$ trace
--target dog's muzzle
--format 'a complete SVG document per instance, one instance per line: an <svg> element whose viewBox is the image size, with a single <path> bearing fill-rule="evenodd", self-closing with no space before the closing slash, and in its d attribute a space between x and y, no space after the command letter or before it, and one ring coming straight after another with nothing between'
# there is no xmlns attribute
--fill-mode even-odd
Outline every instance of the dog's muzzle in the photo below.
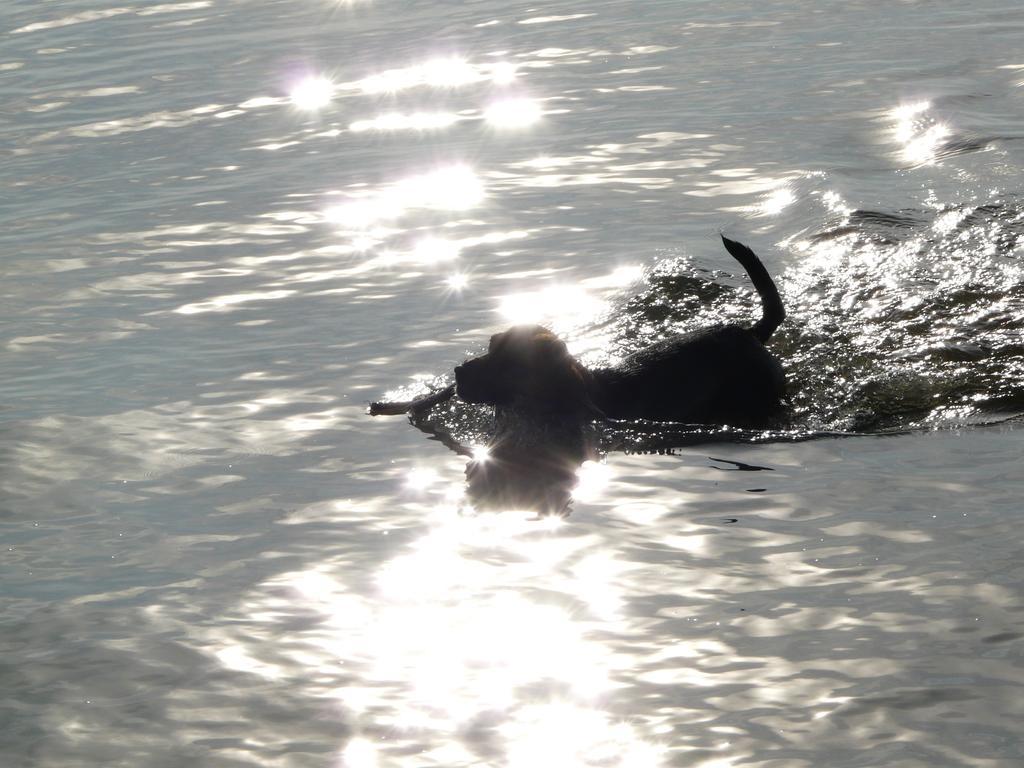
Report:
<svg viewBox="0 0 1024 768"><path fill-rule="evenodd" d="M456 384L456 393L464 402L493 405L504 402L508 399L504 394L506 383L496 379L491 360L486 355L468 360L454 369Z"/></svg>
<svg viewBox="0 0 1024 768"><path fill-rule="evenodd" d="M456 383L456 394L463 400L467 402L480 402L480 397L479 386L477 382L478 378L475 374L474 367L475 360L470 360L454 368L455 379Z"/></svg>

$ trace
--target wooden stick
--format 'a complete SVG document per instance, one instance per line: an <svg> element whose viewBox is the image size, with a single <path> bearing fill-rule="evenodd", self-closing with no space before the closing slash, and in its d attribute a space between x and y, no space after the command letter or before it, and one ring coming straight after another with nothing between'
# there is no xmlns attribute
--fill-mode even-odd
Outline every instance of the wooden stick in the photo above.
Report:
<svg viewBox="0 0 1024 768"><path fill-rule="evenodd" d="M401 415L407 413L418 415L437 404L448 400L455 395L455 385L453 384L444 389L410 401L398 402L371 402L367 411L371 416L386 415Z"/></svg>

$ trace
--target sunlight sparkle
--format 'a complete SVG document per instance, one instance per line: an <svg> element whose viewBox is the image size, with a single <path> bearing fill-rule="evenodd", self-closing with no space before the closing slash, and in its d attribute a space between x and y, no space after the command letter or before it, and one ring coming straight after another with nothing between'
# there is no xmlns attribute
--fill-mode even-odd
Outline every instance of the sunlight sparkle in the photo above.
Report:
<svg viewBox="0 0 1024 768"><path fill-rule="evenodd" d="M542 110L539 104L534 100L526 98L516 98L499 101L489 106L484 113L485 120L490 124L498 128L511 129L527 127L539 121L542 115Z"/></svg>
<svg viewBox="0 0 1024 768"><path fill-rule="evenodd" d="M764 197L756 207L757 211L764 215L774 215L778 214L787 207L796 201L796 197L792 190L787 187L780 187Z"/></svg>
<svg viewBox="0 0 1024 768"><path fill-rule="evenodd" d="M411 260L419 264L428 265L455 260L459 256L461 248L457 242L437 237L428 237L421 240L415 245L411 254Z"/></svg>
<svg viewBox="0 0 1024 768"><path fill-rule="evenodd" d="M349 130L353 132L414 130L419 131L436 130L448 127L460 120L457 114L447 112L417 112L409 114L395 112L380 114L376 118L353 121L349 126Z"/></svg>
<svg viewBox="0 0 1024 768"><path fill-rule="evenodd" d="M458 292L468 287L469 279L467 275L460 273L454 273L444 280L446 285L451 291Z"/></svg>
<svg viewBox="0 0 1024 768"><path fill-rule="evenodd" d="M404 68L386 70L357 82L355 86L367 94L391 93L419 86L430 86L440 88L454 88L487 79L480 71L466 60L456 56L432 59L424 63Z"/></svg>
<svg viewBox="0 0 1024 768"><path fill-rule="evenodd" d="M325 220L352 229L368 229L382 221L393 220L414 209L449 210L466 210L479 204L485 197L484 185L471 168L464 165L452 165L434 171L404 179L377 192L358 197L347 202L327 208L323 213Z"/></svg>
<svg viewBox="0 0 1024 768"><path fill-rule="evenodd" d="M599 500L610 481L612 476L611 468L606 464L587 460L583 463L577 472L578 482L572 493L573 498L582 502L593 502Z"/></svg>
<svg viewBox="0 0 1024 768"><path fill-rule="evenodd" d="M902 105L890 111L890 116L895 122L892 131L896 142L902 145L900 155L904 161L917 165L933 164L945 140L951 133L951 129L945 124L938 122L926 115L932 104L928 100L914 103Z"/></svg>
<svg viewBox="0 0 1024 768"><path fill-rule="evenodd" d="M517 69L516 65L510 62L498 62L491 67L491 78L494 83L500 85L507 85L514 81L517 77Z"/></svg>
<svg viewBox="0 0 1024 768"><path fill-rule="evenodd" d="M406 477L406 485L413 490L422 491L437 483L440 479L438 472L432 469L418 468L409 472Z"/></svg>
<svg viewBox="0 0 1024 768"><path fill-rule="evenodd" d="M364 738L357 737L350 740L343 750L340 763L340 768L377 768L379 764L377 749L374 743Z"/></svg>
<svg viewBox="0 0 1024 768"><path fill-rule="evenodd" d="M331 101L334 91L334 85L329 79L319 76L310 76L298 83L290 92L290 98L294 106L305 111L313 111L323 108Z"/></svg>
<svg viewBox="0 0 1024 768"><path fill-rule="evenodd" d="M497 311L508 321L515 324L542 323L547 322L558 324L573 324L600 314L606 307L606 303L592 296L578 286L554 285L535 292L511 294L501 298Z"/></svg>

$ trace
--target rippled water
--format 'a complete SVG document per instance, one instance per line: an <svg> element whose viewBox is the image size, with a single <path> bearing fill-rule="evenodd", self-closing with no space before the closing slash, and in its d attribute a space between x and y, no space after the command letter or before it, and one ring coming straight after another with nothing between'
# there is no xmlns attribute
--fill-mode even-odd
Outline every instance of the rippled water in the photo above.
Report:
<svg viewBox="0 0 1024 768"><path fill-rule="evenodd" d="M1024 11L1015 3L567 3L558 4L203 0L154 4L21 0L0 6L1 304L0 533L2 537L0 763L17 768L81 766L704 766L1018 766L1024 763L1024 571L1020 565L1022 362ZM587 360L611 359L661 335L752 312L748 284L716 241L719 230L751 244L779 280L790 314L774 345L791 375L790 435L888 433L792 442L712 440L606 441L605 448L676 448L660 456L611 451L583 465L569 517L540 519L520 512L468 514L462 501L466 460L397 418L367 418L364 404L390 391L423 389L513 321L548 322Z"/></svg>

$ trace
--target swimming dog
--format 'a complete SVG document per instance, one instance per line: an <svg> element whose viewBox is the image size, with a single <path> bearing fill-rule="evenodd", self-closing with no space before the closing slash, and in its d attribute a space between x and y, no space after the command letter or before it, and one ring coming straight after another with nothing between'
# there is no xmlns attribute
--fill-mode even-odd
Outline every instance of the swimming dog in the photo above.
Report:
<svg viewBox="0 0 1024 768"><path fill-rule="evenodd" d="M579 465L598 454L590 422L597 420L640 420L738 426L764 426L774 415L786 390L782 366L764 346L786 315L775 284L756 255L746 246L723 237L724 246L744 267L761 299L762 315L752 326L719 325L668 338L629 356L616 366L589 370L570 354L564 342L542 325L517 326L491 337L487 352L455 367L455 384L407 402L371 402L370 415L409 413L412 423L466 458L467 495L474 508L527 508L543 514L567 514ZM494 405L494 418L486 456L460 442L428 413L457 394L464 402Z"/></svg>
<svg viewBox="0 0 1024 768"><path fill-rule="evenodd" d="M454 393L465 402L494 405L498 419L508 409L528 416L531 423L560 422L601 418L620 420L640 419L700 424L758 425L776 411L786 391L782 365L764 346L786 315L775 284L757 256L747 246L722 236L725 248L745 269L761 299L762 315L751 327L731 324L714 326L667 338L629 356L616 366L589 370L570 355L564 342L546 328L538 325L517 326L491 337L487 352L456 367Z"/></svg>

